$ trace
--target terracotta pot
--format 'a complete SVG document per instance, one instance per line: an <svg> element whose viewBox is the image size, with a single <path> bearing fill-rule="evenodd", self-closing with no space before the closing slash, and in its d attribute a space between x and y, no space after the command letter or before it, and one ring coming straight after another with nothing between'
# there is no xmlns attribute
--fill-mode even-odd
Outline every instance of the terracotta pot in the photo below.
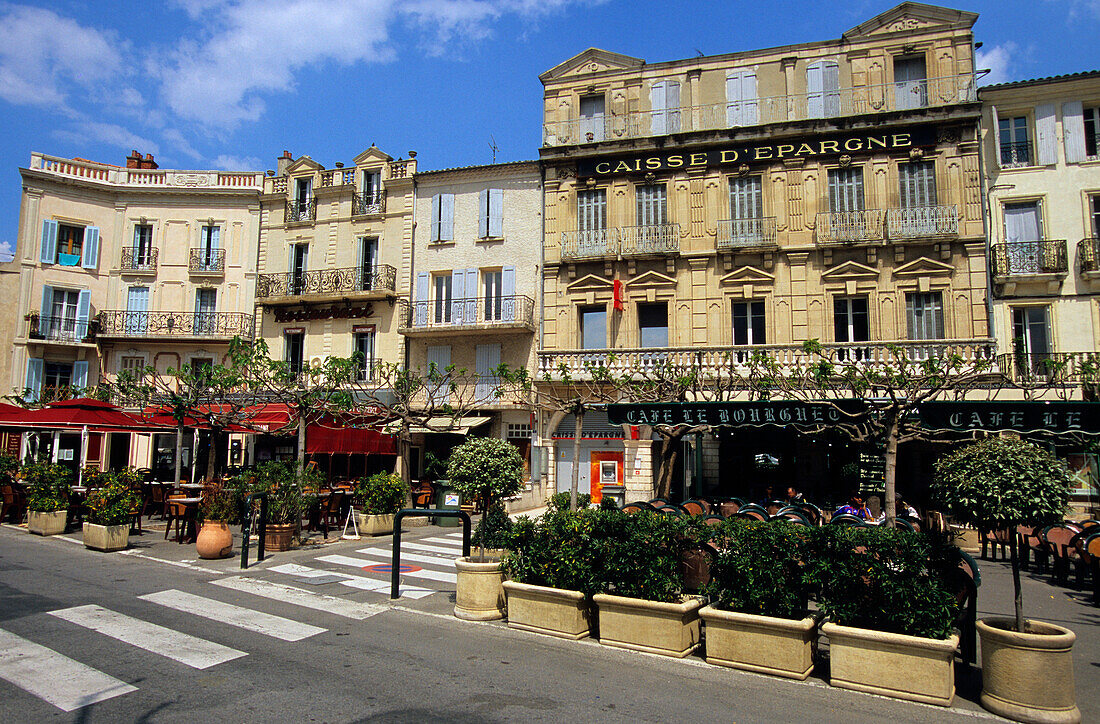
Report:
<svg viewBox="0 0 1100 724"><path fill-rule="evenodd" d="M217 559L226 558L232 555L233 547L233 533L226 522L215 520L205 520L196 538L196 552L201 559Z"/></svg>
<svg viewBox="0 0 1100 724"><path fill-rule="evenodd" d="M83 527L83 541L85 546L90 549L106 552L110 552L127 549L130 524L106 526L84 522Z"/></svg>
<svg viewBox="0 0 1100 724"><path fill-rule="evenodd" d="M1016 624L1012 618L989 618L980 620L975 624L981 641L983 685L980 701L985 708L996 714L1016 721L1072 724L1081 721L1081 714L1076 704L1072 654L1075 635L1071 630L1046 622L1028 621L1029 631L1025 633L1009 630Z"/></svg>
<svg viewBox="0 0 1100 724"><path fill-rule="evenodd" d="M388 534L393 532L395 514L379 515L356 513L356 522L360 535L367 535L372 536Z"/></svg>
<svg viewBox="0 0 1100 724"><path fill-rule="evenodd" d="M474 562L467 558L457 558L455 562L457 575L456 588L456 603L454 609L454 615L460 619L482 621L503 619L505 606L505 598L503 586L504 573L500 561Z"/></svg>
<svg viewBox="0 0 1100 724"><path fill-rule="evenodd" d="M507 598L508 625L513 628L574 640L586 637L590 630L588 606L583 592L547 587L504 580L503 585Z"/></svg>
<svg viewBox="0 0 1100 724"><path fill-rule="evenodd" d="M290 550L296 528L295 524L267 524L265 532L265 550L270 551L285 551Z"/></svg>
<svg viewBox="0 0 1100 724"><path fill-rule="evenodd" d="M598 609L599 621L599 637L601 644L680 658L686 657L699 646L701 629L698 610L704 605L700 597L685 597L680 603L667 603L603 594L595 594L593 600Z"/></svg>
<svg viewBox="0 0 1100 724"><path fill-rule="evenodd" d="M35 511L28 511L28 532L44 536L61 534L65 532L67 521L67 511L63 510L57 511L47 511L43 512Z"/></svg>
<svg viewBox="0 0 1100 724"><path fill-rule="evenodd" d="M711 604L701 609L699 614L704 622L706 633L706 661L713 664L801 680L805 680L813 670L813 656L817 638L817 619L812 616L797 620L750 614L720 609Z"/></svg>

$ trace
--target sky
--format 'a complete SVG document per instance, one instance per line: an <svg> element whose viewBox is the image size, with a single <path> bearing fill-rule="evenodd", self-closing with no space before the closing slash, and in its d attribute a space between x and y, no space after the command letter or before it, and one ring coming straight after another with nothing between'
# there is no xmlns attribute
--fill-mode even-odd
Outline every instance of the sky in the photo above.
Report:
<svg viewBox="0 0 1100 724"><path fill-rule="evenodd" d="M32 151L123 165L130 150L153 154L162 168L263 171L272 168L283 150L310 156L328 168L351 159L373 143L396 159L416 150L420 170L486 163L497 161L537 159L542 107L539 74L592 45L655 62L836 38L848 29L898 4L889 0L795 0L676 2L668 0L112 0L63 0L26 4L0 1L0 115L5 121L0 141L0 255L15 246L21 188L18 168L28 166ZM983 84L1100 69L1095 40L1100 30L1100 0L963 0L951 6L981 14L975 28Z"/></svg>

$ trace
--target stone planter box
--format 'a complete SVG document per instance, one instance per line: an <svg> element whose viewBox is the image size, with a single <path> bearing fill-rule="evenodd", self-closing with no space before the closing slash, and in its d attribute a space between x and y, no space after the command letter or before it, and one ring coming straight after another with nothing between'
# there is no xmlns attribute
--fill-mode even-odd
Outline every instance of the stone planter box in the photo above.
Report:
<svg viewBox="0 0 1100 724"><path fill-rule="evenodd" d="M696 597L685 597L680 603L666 603L597 593L593 598L598 610L599 622L599 641L605 645L682 658L690 654L699 646L701 629L699 610L703 605L703 599Z"/></svg>
<svg viewBox="0 0 1100 724"><path fill-rule="evenodd" d="M106 526L84 522L83 527L83 541L86 548L106 552L123 550L127 548L130 525L126 524Z"/></svg>
<svg viewBox="0 0 1100 724"><path fill-rule="evenodd" d="M504 580L503 585L507 598L508 625L513 628L574 640L588 636L590 631L589 613L584 594L578 591L539 586Z"/></svg>
<svg viewBox="0 0 1100 724"><path fill-rule="evenodd" d="M28 511L28 532L44 536L61 534L65 532L67 521L67 511L63 510L46 512Z"/></svg>
<svg viewBox="0 0 1100 724"><path fill-rule="evenodd" d="M978 621L976 625L981 642L981 657L983 673L983 687L980 700L984 707L995 714L1019 721L1074 724L1081 721L1081 714L1076 704L1072 654L1075 634L1067 628L1045 622L1029 621L1030 632L1022 633L1009 630L1016 622L1010 618L991 618Z"/></svg>
<svg viewBox="0 0 1100 724"><path fill-rule="evenodd" d="M356 522L360 535L365 535L374 536L388 534L393 532L395 514L381 515L373 515L360 513L356 512Z"/></svg>
<svg viewBox="0 0 1100 724"><path fill-rule="evenodd" d="M829 622L820 627L829 640L831 669L830 682L833 686L948 707L954 698L954 654L959 642L957 633L944 640L925 638L844 626Z"/></svg>
<svg viewBox="0 0 1100 724"><path fill-rule="evenodd" d="M457 576L456 585L456 602L454 608L454 615L460 619L477 621L498 620L504 618L506 600L503 587L504 574L500 561L476 562L466 558L456 558L455 563Z"/></svg>
<svg viewBox="0 0 1100 724"><path fill-rule="evenodd" d="M708 663L805 681L813 670L817 636L817 620L813 615L796 620L749 614L720 609L711 604L701 609L699 614L704 622L706 631L705 658Z"/></svg>

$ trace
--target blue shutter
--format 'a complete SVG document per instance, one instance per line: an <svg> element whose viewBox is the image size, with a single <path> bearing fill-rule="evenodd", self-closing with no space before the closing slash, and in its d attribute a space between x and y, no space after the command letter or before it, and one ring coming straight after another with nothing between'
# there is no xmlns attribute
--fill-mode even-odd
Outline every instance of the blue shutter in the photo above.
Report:
<svg viewBox="0 0 1100 724"><path fill-rule="evenodd" d="M73 365L70 387L77 389L85 389L88 385L88 379L89 361L76 361Z"/></svg>
<svg viewBox="0 0 1100 724"><path fill-rule="evenodd" d="M452 324L462 324L466 301L465 274L463 270L455 270L452 274L452 309L451 320ZM469 292L476 296L476 286Z"/></svg>
<svg viewBox="0 0 1100 724"><path fill-rule="evenodd" d="M502 189L488 189L489 199L488 237L499 238L503 237L503 195L504 193Z"/></svg>
<svg viewBox="0 0 1100 724"><path fill-rule="evenodd" d="M823 76L823 64L820 60L807 66L807 77L806 118L824 118L824 110L823 91L824 87Z"/></svg>
<svg viewBox="0 0 1100 724"><path fill-rule="evenodd" d="M77 341L82 340L87 335L90 312L90 290L80 290L78 297L77 316L75 331L75 336Z"/></svg>
<svg viewBox="0 0 1100 724"><path fill-rule="evenodd" d="M505 266L502 270L502 302L503 321L515 321L516 317L516 306L518 301L515 297L515 266Z"/></svg>
<svg viewBox="0 0 1100 724"><path fill-rule="evenodd" d="M487 188L479 192L478 234L479 238L485 238L491 236L489 220L490 198L489 199L490 192Z"/></svg>
<svg viewBox="0 0 1100 724"><path fill-rule="evenodd" d="M215 226L211 228L210 239L210 251L217 251L219 248L220 226Z"/></svg>
<svg viewBox="0 0 1100 724"><path fill-rule="evenodd" d="M53 316L52 302L53 298L53 288L44 284L42 291L42 299L40 313L40 317L44 319L41 323L45 324L45 318Z"/></svg>
<svg viewBox="0 0 1100 724"><path fill-rule="evenodd" d="M434 242L440 240L441 222L441 207L442 203L440 194L435 194L431 200L431 214L430 241Z"/></svg>
<svg viewBox="0 0 1100 724"><path fill-rule="evenodd" d="M428 323L430 275L428 272L418 272L417 279L414 326L425 327Z"/></svg>
<svg viewBox="0 0 1100 724"><path fill-rule="evenodd" d="M454 240L454 194L441 194L440 240Z"/></svg>
<svg viewBox="0 0 1100 724"><path fill-rule="evenodd" d="M478 286L478 269L466 269L466 276L465 287L467 292L466 295L464 321L468 324L473 324L477 322ZM461 272L456 272L456 274L461 274Z"/></svg>
<svg viewBox="0 0 1100 724"><path fill-rule="evenodd" d="M666 81L659 81L652 84L650 97L651 113L651 132L656 135L666 133L665 111L666 107Z"/></svg>
<svg viewBox="0 0 1100 724"><path fill-rule="evenodd" d="M99 242L100 236L98 227L87 227L84 232L83 249L83 259L82 266L87 269L95 270L98 266L99 248Z"/></svg>
<svg viewBox="0 0 1100 724"><path fill-rule="evenodd" d="M44 362L42 358L28 358L27 365L25 383L26 393L24 399L27 402L33 402L37 401L40 395L42 383Z"/></svg>
<svg viewBox="0 0 1100 724"><path fill-rule="evenodd" d="M56 260L56 246L58 230L58 223L54 220L43 220L40 254L40 262L53 264Z"/></svg>

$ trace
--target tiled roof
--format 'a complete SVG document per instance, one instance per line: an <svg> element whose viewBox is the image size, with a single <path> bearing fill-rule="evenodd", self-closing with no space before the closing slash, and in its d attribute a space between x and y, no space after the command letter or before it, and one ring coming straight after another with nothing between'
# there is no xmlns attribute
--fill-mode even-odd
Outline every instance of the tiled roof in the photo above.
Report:
<svg viewBox="0 0 1100 724"><path fill-rule="evenodd" d="M1035 85L1096 77L1100 77L1100 70L1091 70L1068 74L1052 76L1034 79L1015 81L984 86L980 87L980 91Z"/></svg>
<svg viewBox="0 0 1100 724"><path fill-rule="evenodd" d="M438 169L423 171L418 170L416 175L419 176L459 171L502 169L525 166L526 165L537 166L537 160L525 160L521 161L505 162L494 164L475 165Z"/></svg>

